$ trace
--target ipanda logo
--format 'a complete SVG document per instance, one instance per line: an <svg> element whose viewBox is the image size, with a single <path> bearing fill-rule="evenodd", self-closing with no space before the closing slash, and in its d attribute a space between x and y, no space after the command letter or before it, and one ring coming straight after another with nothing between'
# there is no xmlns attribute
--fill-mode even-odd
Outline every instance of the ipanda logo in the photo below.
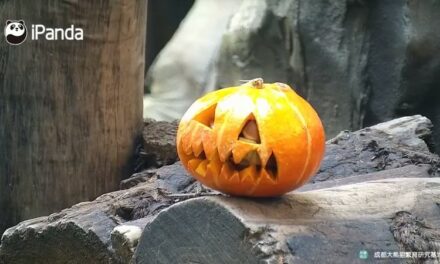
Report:
<svg viewBox="0 0 440 264"><path fill-rule="evenodd" d="M4 34L7 42L12 45L18 45L24 42L27 36L27 29L23 20L17 20L19 21L11 20L7 20L6 23L4 30Z"/></svg>
<svg viewBox="0 0 440 264"><path fill-rule="evenodd" d="M41 24L31 24L31 40L38 40L41 38L48 40L83 40L83 28L77 28L73 25L67 28L53 28L47 27ZM27 28L23 20L7 20L4 30L4 34L7 42L12 45L17 45L21 44L26 40L27 34Z"/></svg>

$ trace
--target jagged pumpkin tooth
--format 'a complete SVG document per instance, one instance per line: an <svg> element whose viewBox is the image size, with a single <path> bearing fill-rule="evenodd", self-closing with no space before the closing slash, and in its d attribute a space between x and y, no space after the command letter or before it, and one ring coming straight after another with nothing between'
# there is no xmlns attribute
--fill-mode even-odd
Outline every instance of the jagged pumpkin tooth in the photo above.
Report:
<svg viewBox="0 0 440 264"><path fill-rule="evenodd" d="M180 141L179 143L180 147L186 155L192 155L192 139L193 135L194 123L196 121L190 121L187 127L181 132Z"/></svg>
<svg viewBox="0 0 440 264"><path fill-rule="evenodd" d="M188 168L189 168L194 171L195 171L195 170L198 166L202 160L197 158L193 158L195 159L190 159L192 160L188 161L188 166L187 164Z"/></svg>
<svg viewBox="0 0 440 264"><path fill-rule="evenodd" d="M263 167L266 166L267 163L272 154L273 151L269 149L261 148L259 148L258 151L259 156L261 163L261 164Z"/></svg>
<svg viewBox="0 0 440 264"><path fill-rule="evenodd" d="M250 151L246 156L245 158L246 160L249 164L254 166L261 165L261 160L260 160L258 152L255 149L254 151Z"/></svg>
<svg viewBox="0 0 440 264"><path fill-rule="evenodd" d="M181 149L187 155L192 155L192 149L191 145L190 134L183 134L180 141Z"/></svg>
<svg viewBox="0 0 440 264"><path fill-rule="evenodd" d="M191 144L187 143L182 143L182 149L185 154L189 156L193 154Z"/></svg>
<svg viewBox="0 0 440 264"><path fill-rule="evenodd" d="M247 142L239 141L241 140L237 141L232 150L232 155L234 163L238 164L241 163L244 158L252 152L255 152L256 155L258 155L256 152L258 148L258 145L256 144L252 144Z"/></svg>
<svg viewBox="0 0 440 264"><path fill-rule="evenodd" d="M207 166L207 171L206 176L209 177L215 178L219 176L220 175L221 167L220 163L214 162L211 161Z"/></svg>
<svg viewBox="0 0 440 264"><path fill-rule="evenodd" d="M201 156L200 155L203 151L203 146L201 138L197 136L194 136L191 145L193 154L197 157Z"/></svg>
<svg viewBox="0 0 440 264"><path fill-rule="evenodd" d="M212 131L207 131L209 132L205 132L202 137L202 146L206 156L208 159L212 160L214 154L218 155L216 144L214 144L212 143L216 140Z"/></svg>
<svg viewBox="0 0 440 264"><path fill-rule="evenodd" d="M225 162L231 157L232 151L233 150L226 151L222 151L222 150L220 147L218 150L219 158L221 162Z"/></svg>
<svg viewBox="0 0 440 264"><path fill-rule="evenodd" d="M197 157L202 153L203 149L202 139L204 134L211 132L208 130L211 130L202 124L198 123L194 123L192 135L191 140L191 146L193 154Z"/></svg>
<svg viewBox="0 0 440 264"><path fill-rule="evenodd" d="M204 177L206 176L208 162L210 161L206 160L202 160L199 164L195 170L196 173L201 176Z"/></svg>
<svg viewBox="0 0 440 264"><path fill-rule="evenodd" d="M277 183L277 176L272 173L264 169L262 169L258 177L265 181L266 182Z"/></svg>
<svg viewBox="0 0 440 264"><path fill-rule="evenodd" d="M232 186L237 185L241 184L240 183L240 178L239 173L235 171L229 179L230 184L232 184Z"/></svg>
<svg viewBox="0 0 440 264"><path fill-rule="evenodd" d="M207 168L207 177L214 178L212 179L217 179L220 174L222 168L222 164L218 157L218 153L214 153L209 161Z"/></svg>
<svg viewBox="0 0 440 264"><path fill-rule="evenodd" d="M251 182L255 183L259 176L259 172L257 171L256 166L250 166L244 169L239 172L240 177L240 181L245 182Z"/></svg>
<svg viewBox="0 0 440 264"><path fill-rule="evenodd" d="M220 172L220 178L225 179L230 179L233 175L235 172L227 163L223 163L223 165Z"/></svg>

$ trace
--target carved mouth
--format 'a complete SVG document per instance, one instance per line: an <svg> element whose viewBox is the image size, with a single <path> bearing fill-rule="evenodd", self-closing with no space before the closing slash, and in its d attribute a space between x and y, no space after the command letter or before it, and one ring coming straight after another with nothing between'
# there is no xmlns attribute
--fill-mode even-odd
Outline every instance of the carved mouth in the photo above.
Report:
<svg viewBox="0 0 440 264"><path fill-rule="evenodd" d="M217 174L224 170L228 172L227 176L232 177L236 171L242 181L242 175L252 175L255 181L259 178L264 170L271 180L277 181L278 173L278 167L277 160L273 151L264 165L258 151L261 147L261 137L256 119L251 112L248 117L244 119L241 125L240 132L236 140L238 144L235 144L230 152L226 155L226 159L220 160L220 154L216 147L213 155L207 158L205 145L210 144L214 142L204 142L209 140L197 139L190 143L191 145L185 153L188 157L188 167L204 178L209 170ZM193 128L200 128L209 133L214 133L215 115L217 104L214 104L198 114L192 121ZM243 155L243 149L237 149L242 147L249 150L242 158L235 156L235 152L241 152ZM246 173L240 173L246 171Z"/></svg>
<svg viewBox="0 0 440 264"><path fill-rule="evenodd" d="M225 162L220 161L218 152L213 154L214 158L210 159L207 158L205 151L202 151L197 155L193 152L187 154L189 162L188 163L189 167L203 177L206 176L207 170L209 166L215 166L220 169L216 172L219 173L223 168L223 166L227 166L229 171L235 171L239 173L244 170L250 168L255 171L254 176L256 180L261 175L261 171L265 170L269 176L273 181L277 181L278 169L277 161L273 152L270 157L264 166L261 162L261 158L256 150L251 150L253 151L248 152L244 158L239 162L235 162L231 151Z"/></svg>

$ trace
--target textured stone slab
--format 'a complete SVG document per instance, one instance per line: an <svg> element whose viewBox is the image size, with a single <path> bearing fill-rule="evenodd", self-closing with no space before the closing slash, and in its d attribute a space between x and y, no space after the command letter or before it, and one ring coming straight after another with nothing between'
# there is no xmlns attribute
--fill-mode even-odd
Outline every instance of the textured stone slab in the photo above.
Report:
<svg viewBox="0 0 440 264"><path fill-rule="evenodd" d="M240 199L222 196L217 198L191 199L202 196L220 196L201 185L188 175L179 162L156 169L147 169L120 183L123 190L106 194L91 202L81 203L55 214L22 222L4 233L0 247L0 263L67 263L128 263L138 245L139 231L146 228L156 233L152 236L159 248L149 243L147 253L138 253L137 259L140 264L151 253L158 263L166 263L172 257L184 262L227 263L257 263L261 260L268 262L282 258L311 263L318 262L322 259L314 259L318 251L329 252L339 243L340 249L334 257L348 257L358 253L354 248L360 245L371 248L379 248L391 242L390 233L403 246L413 249L430 249L430 242L408 236L401 228L399 222L412 234L424 230L422 218L430 222L437 216L429 217L438 207L433 203L424 201L425 193L435 189L431 198L436 199L436 184L438 173L438 156L429 152L425 139L429 137L430 121L420 115L395 120L355 132L345 132L327 142L327 152L320 171L310 183L284 197L275 199ZM403 201L402 213L396 212L376 218L375 214L390 212L392 206L399 207ZM168 211L160 218L154 219L173 204L182 204ZM359 217L346 215L359 211ZM410 200L414 207L409 211ZM319 247L309 248L316 243ZM383 232L393 228L391 233ZM366 211L360 212L365 205ZM290 227L284 230L279 227Z"/></svg>
<svg viewBox="0 0 440 264"><path fill-rule="evenodd" d="M364 263L358 256L360 250L366 250L369 254L368 263L374 263L374 251L439 251L440 227L440 178L396 178L362 183L326 189L290 194L278 199L266 199L258 200L218 197L192 199L175 205L161 212L155 220L146 226L134 256L134 263L250 263ZM401 259L390 259L388 263L401 263Z"/></svg>

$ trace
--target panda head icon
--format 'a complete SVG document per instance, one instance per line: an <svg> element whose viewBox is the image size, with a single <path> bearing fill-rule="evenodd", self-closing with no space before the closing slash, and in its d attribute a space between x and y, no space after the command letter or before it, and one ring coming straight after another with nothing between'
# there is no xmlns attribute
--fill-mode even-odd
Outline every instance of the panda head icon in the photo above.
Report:
<svg viewBox="0 0 440 264"><path fill-rule="evenodd" d="M7 42L12 45L18 45L24 42L26 38L27 34L27 29L23 20L7 20L6 23L4 30L4 34Z"/></svg>

